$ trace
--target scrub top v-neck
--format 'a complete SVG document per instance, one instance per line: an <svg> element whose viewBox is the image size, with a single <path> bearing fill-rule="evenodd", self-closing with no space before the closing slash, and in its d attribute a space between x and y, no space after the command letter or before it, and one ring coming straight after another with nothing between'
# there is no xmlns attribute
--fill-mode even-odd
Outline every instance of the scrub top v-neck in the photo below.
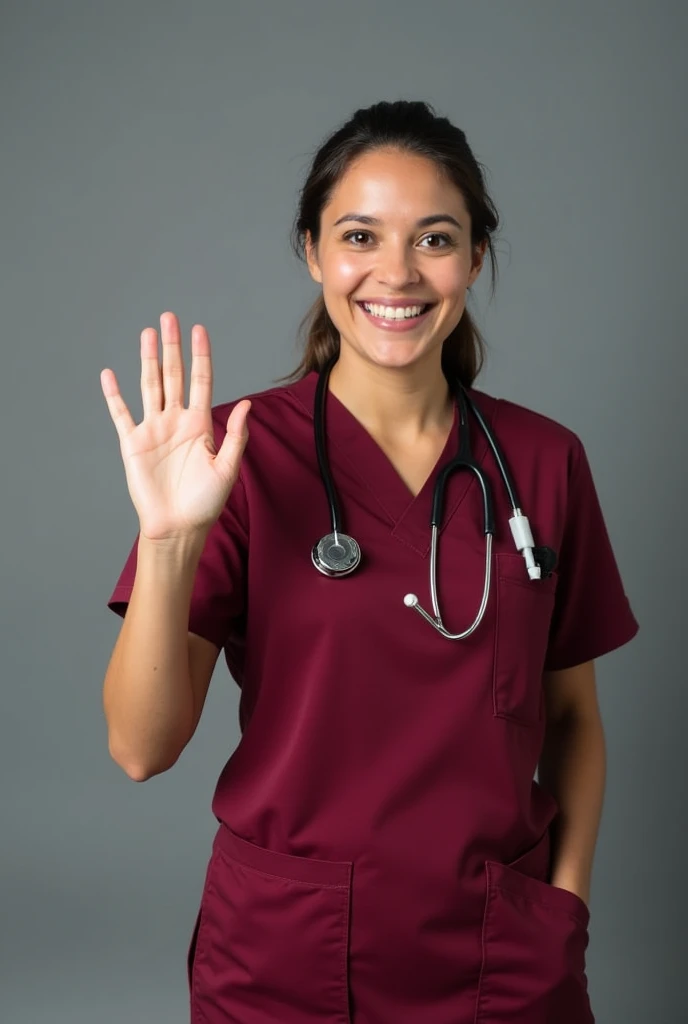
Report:
<svg viewBox="0 0 688 1024"><path fill-rule="evenodd" d="M340 401L327 395L327 449L347 531L362 545L362 565L350 576L333 580L317 572L310 559L311 546L330 529L327 502L314 451L313 422L316 374L254 396L240 477L207 540L194 582L188 628L223 649L229 670L240 688L240 737L218 780L211 808L219 822L188 957L193 1022L257 1024L497 1024L591 1024L585 969L589 911L578 895L550 885L550 828L559 808L534 778L546 727L541 673L594 659L630 640L638 628L624 591L583 447L572 431L530 410L471 389L471 395L499 437L538 542L559 552L553 576L530 582L511 538L503 484L476 424L471 433L475 458L489 476L495 500L495 567L489 600L481 626L466 641L447 641L402 602L411 591L428 607L428 566L432 491L437 471L459 451L456 418L436 466L415 498L380 447ZM438 587L446 626L455 632L472 623L482 591L484 552L481 493L471 473L460 472L448 482L439 548ZM136 570L135 542L108 605L125 614ZM231 403L212 409L216 444L221 444Z"/></svg>
<svg viewBox="0 0 688 1024"><path fill-rule="evenodd" d="M361 488L369 490L376 501L389 517L393 536L424 554L429 551L430 535L429 525L433 490L438 473L458 453L458 413L455 405L453 422L438 460L418 493L414 496L382 448L346 407L333 395L329 393L327 401L328 454L337 481L348 472L353 474L350 484L355 494ZM446 500L442 528L450 521L470 484L470 474L464 472L453 477L451 493ZM487 447L483 434L473 428L472 437L478 463L484 457ZM310 388L302 397L310 400Z"/></svg>

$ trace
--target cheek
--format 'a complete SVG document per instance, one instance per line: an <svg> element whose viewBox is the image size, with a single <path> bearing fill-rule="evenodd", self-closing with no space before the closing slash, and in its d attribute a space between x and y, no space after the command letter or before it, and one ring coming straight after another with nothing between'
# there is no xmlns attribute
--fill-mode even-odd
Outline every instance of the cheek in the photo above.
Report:
<svg viewBox="0 0 688 1024"><path fill-rule="evenodd" d="M448 263L439 266L433 280L438 293L448 298L456 298L463 297L464 292L467 287L470 268L462 263Z"/></svg>
<svg viewBox="0 0 688 1024"><path fill-rule="evenodd" d="M359 281L364 277L366 272L360 259L356 259L346 254L342 254L327 261L324 267L324 283L329 291L344 294L353 291Z"/></svg>

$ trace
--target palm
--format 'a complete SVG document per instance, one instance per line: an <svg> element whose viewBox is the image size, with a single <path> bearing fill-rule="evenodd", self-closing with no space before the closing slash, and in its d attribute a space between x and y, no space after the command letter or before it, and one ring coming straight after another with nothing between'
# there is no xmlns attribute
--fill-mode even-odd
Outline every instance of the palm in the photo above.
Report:
<svg viewBox="0 0 688 1024"><path fill-rule="evenodd" d="M223 464L218 468L215 463L216 452L210 416L196 410L174 409L162 412L157 420L142 423L122 441L121 447L131 496L140 517L145 513L148 535L164 536L177 532L187 532L216 518L230 490L232 481Z"/></svg>

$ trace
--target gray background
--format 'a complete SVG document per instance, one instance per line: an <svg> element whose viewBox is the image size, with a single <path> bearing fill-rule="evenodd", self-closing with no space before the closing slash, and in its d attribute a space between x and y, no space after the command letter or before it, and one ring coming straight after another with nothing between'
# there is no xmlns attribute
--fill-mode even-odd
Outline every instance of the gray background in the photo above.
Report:
<svg viewBox="0 0 688 1024"><path fill-rule="evenodd" d="M427 99L466 131L503 215L501 281L490 305L485 272L473 305L488 338L490 359L478 386L551 415L579 433L587 447L619 565L642 631L633 643L598 662L599 691L608 744L607 794L594 871L588 973L598 1024L685 1022L686 898L682 841L686 805L685 658L678 642L685 622L685 556L672 550L686 511L685 424L686 4L676 2L379 2L140 2L94 3L17 0L0 4L2 347L0 448L2 489L2 604L0 1018L4 1024L145 1022L175 1024L187 1021L185 958L215 824L209 805L217 776L238 739L237 689L220 659L197 735L173 771L137 786L109 759L101 696L103 676L121 622L105 606L137 530L114 430L98 380L102 367L113 368L135 419L141 419L139 336L169 308L180 316L188 367L192 323L206 324L213 346L216 404L266 386L296 363L295 332L316 288L288 249L288 233L308 158L327 133L359 107L383 99Z"/></svg>

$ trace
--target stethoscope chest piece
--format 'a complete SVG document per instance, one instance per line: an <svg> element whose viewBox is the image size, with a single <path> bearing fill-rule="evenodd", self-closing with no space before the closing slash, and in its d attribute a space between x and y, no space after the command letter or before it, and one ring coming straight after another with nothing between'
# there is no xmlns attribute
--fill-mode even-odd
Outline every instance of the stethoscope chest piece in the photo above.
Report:
<svg viewBox="0 0 688 1024"><path fill-rule="evenodd" d="M361 553L358 543L351 537L342 532L326 534L312 549L312 561L316 568L325 575L332 577L345 575L354 571L360 563Z"/></svg>

